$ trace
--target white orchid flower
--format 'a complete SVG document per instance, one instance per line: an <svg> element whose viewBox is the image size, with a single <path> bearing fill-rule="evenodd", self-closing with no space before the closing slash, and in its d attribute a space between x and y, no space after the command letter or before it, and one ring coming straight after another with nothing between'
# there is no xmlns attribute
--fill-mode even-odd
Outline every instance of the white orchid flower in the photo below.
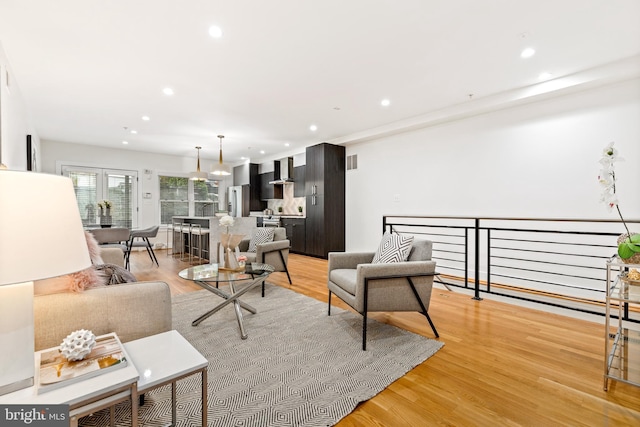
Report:
<svg viewBox="0 0 640 427"><path fill-rule="evenodd" d="M219 220L219 225L222 226L230 227L234 225L234 218L228 215L224 216Z"/></svg>
<svg viewBox="0 0 640 427"><path fill-rule="evenodd" d="M613 193L606 192L601 195L601 200L607 207L608 211L611 211L614 207L618 206L618 201L617 196Z"/></svg>
<svg viewBox="0 0 640 427"><path fill-rule="evenodd" d="M603 170L598 177L599 182L604 188L613 190L615 182L612 175Z"/></svg>
<svg viewBox="0 0 640 427"><path fill-rule="evenodd" d="M602 152L602 157L600 163L611 168L613 167L613 163L619 161L624 161L624 159L619 156L617 149L613 146L615 142L612 142L604 148Z"/></svg>

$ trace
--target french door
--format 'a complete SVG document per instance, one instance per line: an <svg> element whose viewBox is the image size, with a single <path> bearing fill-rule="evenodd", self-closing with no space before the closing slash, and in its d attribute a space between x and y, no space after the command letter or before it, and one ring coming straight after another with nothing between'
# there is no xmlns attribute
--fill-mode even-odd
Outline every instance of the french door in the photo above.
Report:
<svg viewBox="0 0 640 427"><path fill-rule="evenodd" d="M62 174L71 178L73 183L79 210L84 226L88 227L100 225L98 203L105 200L111 202L112 227L136 228L138 224L137 182L138 183L137 171L127 170L107 169L73 166L62 166Z"/></svg>

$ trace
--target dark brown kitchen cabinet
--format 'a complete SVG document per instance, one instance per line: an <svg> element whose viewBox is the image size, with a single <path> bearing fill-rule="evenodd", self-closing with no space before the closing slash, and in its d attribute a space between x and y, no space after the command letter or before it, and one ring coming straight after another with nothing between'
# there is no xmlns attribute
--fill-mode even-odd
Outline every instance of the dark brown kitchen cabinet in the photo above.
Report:
<svg viewBox="0 0 640 427"><path fill-rule="evenodd" d="M267 203L261 199L261 184L258 164L248 163L244 164L233 168L233 186L244 186L248 185L249 197L249 211L262 211L267 207Z"/></svg>
<svg viewBox="0 0 640 427"><path fill-rule="evenodd" d="M305 187L306 209L306 236L305 254L313 256L327 258L329 251L345 251L345 147L323 143L306 148Z"/></svg>
<svg viewBox="0 0 640 427"><path fill-rule="evenodd" d="M287 238L290 240L290 251L296 253L305 254L305 218L281 218L282 225L286 231Z"/></svg>
<svg viewBox="0 0 640 427"><path fill-rule="evenodd" d="M283 199L283 184L270 184L271 181L274 181L274 172L268 172L259 175L260 177L260 199L264 201L271 199Z"/></svg>
<svg viewBox="0 0 640 427"><path fill-rule="evenodd" d="M304 166L299 166L294 168L294 197L305 197L305 174L306 166L302 165Z"/></svg>

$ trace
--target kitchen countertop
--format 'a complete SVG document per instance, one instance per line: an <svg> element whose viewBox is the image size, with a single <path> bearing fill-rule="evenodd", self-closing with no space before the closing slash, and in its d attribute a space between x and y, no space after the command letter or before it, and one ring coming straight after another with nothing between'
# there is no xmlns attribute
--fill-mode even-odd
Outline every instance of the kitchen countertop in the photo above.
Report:
<svg viewBox="0 0 640 427"><path fill-rule="evenodd" d="M260 212L250 212L250 216L253 217L263 217L276 216L282 218L305 218L305 214L291 214L277 213L275 211L273 215L265 215L264 213Z"/></svg>

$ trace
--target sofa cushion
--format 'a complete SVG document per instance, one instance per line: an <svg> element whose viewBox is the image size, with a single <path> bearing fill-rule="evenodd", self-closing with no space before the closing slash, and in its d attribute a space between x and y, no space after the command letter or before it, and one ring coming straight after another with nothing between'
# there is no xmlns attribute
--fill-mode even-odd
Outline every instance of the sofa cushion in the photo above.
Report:
<svg viewBox="0 0 640 427"><path fill-rule="evenodd" d="M399 234L397 233L385 233L377 250L372 261L373 264L386 263L403 262L407 260L413 241L413 236Z"/></svg>
<svg viewBox="0 0 640 427"><path fill-rule="evenodd" d="M355 269L336 269L330 271L329 280L350 294L354 296L356 292L357 270Z"/></svg>
<svg viewBox="0 0 640 427"><path fill-rule="evenodd" d="M257 228L253 231L249 246L248 252L257 252L257 245L263 244L265 243L272 242L274 237L274 228L270 227L264 227L260 228Z"/></svg>

